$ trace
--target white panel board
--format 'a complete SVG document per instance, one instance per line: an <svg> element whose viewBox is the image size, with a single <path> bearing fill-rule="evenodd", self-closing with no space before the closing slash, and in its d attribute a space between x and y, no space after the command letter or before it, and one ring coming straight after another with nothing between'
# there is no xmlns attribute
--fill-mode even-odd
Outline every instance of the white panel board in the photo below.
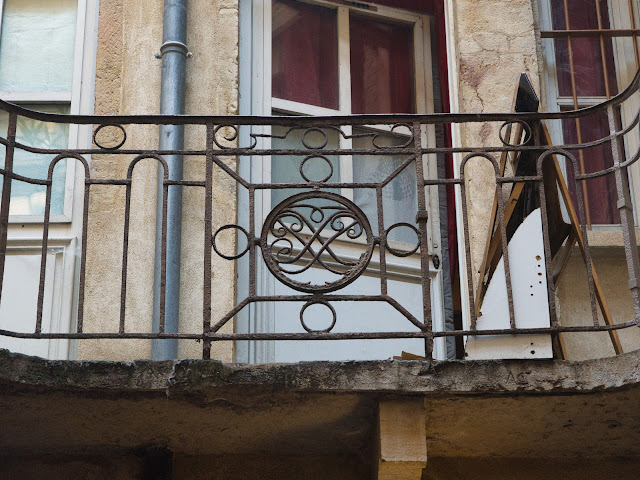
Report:
<svg viewBox="0 0 640 480"><path fill-rule="evenodd" d="M542 328L550 326L549 311L541 215L540 209L536 209L527 217L514 234L508 246L509 259L516 328ZM531 335L468 336L465 353L467 359L542 358L553 358L551 336L547 334ZM510 328L509 312L503 259L501 259L487 288L477 325L478 330L506 329Z"/></svg>
<svg viewBox="0 0 640 480"><path fill-rule="evenodd" d="M41 251L39 247L8 248L6 259L2 293L2 299L0 303L0 329L24 333L34 333L35 329L41 260ZM44 294L42 332L46 333L51 332L69 332L69 313L63 298L64 278L64 248L48 248ZM37 340L0 336L0 348L5 348L15 352L47 358L68 358L68 340Z"/></svg>

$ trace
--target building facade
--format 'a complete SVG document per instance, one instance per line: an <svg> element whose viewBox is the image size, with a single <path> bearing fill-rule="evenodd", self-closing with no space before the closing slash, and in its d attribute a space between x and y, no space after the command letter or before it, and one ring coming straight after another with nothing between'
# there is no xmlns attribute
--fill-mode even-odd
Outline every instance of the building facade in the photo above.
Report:
<svg viewBox="0 0 640 480"><path fill-rule="evenodd" d="M355 478L635 478L639 416L634 415L640 335L640 268L636 238L638 184L638 43L640 6L636 0L381 0L377 2L272 0L0 0L0 128L3 183L0 210L0 335L4 421L7 426L0 466L7 478L277 478L320 477Z"/></svg>

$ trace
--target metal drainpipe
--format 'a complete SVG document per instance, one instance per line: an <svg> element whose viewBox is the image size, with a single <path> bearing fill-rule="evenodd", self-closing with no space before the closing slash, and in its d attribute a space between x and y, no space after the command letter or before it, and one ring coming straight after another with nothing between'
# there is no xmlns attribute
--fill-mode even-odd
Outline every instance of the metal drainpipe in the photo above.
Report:
<svg viewBox="0 0 640 480"><path fill-rule="evenodd" d="M187 19L187 0L164 0L163 33L163 43L157 56L162 59L161 88L161 114L175 115L184 114L185 83L186 75L186 58L191 55L186 45ZM178 330L180 283L181 234L182 218L182 186L169 186L167 210L166 286L165 291L165 332L175 334ZM160 318L161 252L163 172L160 166L158 172L157 202L153 300L153 331L158 332ZM164 150L181 150L184 145L184 127L180 125L161 125L160 130L159 149ZM153 360L165 360L177 358L178 345L177 338L168 340L153 340L151 354ZM170 180L181 180L183 172L182 155L168 155L164 157L168 165Z"/></svg>

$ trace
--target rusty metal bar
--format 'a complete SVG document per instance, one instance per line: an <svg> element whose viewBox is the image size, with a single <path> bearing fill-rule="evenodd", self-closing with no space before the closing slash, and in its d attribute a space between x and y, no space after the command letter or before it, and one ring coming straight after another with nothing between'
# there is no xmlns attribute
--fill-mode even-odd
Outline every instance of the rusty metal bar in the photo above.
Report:
<svg viewBox="0 0 640 480"><path fill-rule="evenodd" d="M79 282L78 305L76 325L76 330L79 334L83 332L84 314L85 289L86 267L87 240L88 222L88 217L90 197L90 171L87 163L83 159L84 173L85 171L84 182L84 187L82 223L81 244L80 269Z"/></svg>
<svg viewBox="0 0 640 480"><path fill-rule="evenodd" d="M611 98L609 82L609 74L608 70L606 53L605 44L605 36L601 33L599 40L604 81L605 90L605 94L607 99ZM600 0L594 0L596 8L597 20L599 30L602 30L602 16L600 6Z"/></svg>
<svg viewBox="0 0 640 480"><path fill-rule="evenodd" d="M638 43L637 41L639 33L636 29L635 14L632 0L628 0L628 7L630 22L633 33L630 35L624 35L627 36L631 36L633 44L634 50L634 54L636 69L640 68L640 55L638 47Z"/></svg>
<svg viewBox="0 0 640 480"><path fill-rule="evenodd" d="M570 36L567 39L568 54L569 56L570 76L573 104L575 111L579 108L576 83L575 71L573 55L572 40ZM583 192L586 220L587 228L591 230L591 218L589 206L589 197L586 182L581 182L582 194ZM565 20L565 26L567 30L570 30L570 25L568 4L568 0L563 0ZM582 142L582 135L580 119L576 117L575 121L577 140L580 145ZM584 157L584 153L581 149L579 153L580 169L580 173L586 173Z"/></svg>
<svg viewBox="0 0 640 480"><path fill-rule="evenodd" d="M129 232L130 218L132 185L131 181L133 170L133 163L129 169L128 180L130 180L126 186L125 199L125 208L123 234L123 250L121 272L121 285L120 308L119 333L125 333L126 299L127 277L128 249Z"/></svg>
<svg viewBox="0 0 640 480"><path fill-rule="evenodd" d="M470 245L470 232L468 218L468 204L466 192L466 184L462 183L460 186L460 190L462 210L462 214L464 241L465 260L466 266L467 288L467 296L470 307L469 311L470 319L470 330L473 332L477 331L477 315L474 297L474 288L472 263ZM461 163L460 169L461 177L465 178L464 171L465 165L468 157L465 157Z"/></svg>
<svg viewBox="0 0 640 480"><path fill-rule="evenodd" d="M604 29L600 28L596 29L577 29L553 30L541 31L541 38L580 38L580 37L584 38L603 37L607 38L624 37L637 37L640 33L640 29L636 29L634 25L631 29Z"/></svg>
<svg viewBox="0 0 640 480"><path fill-rule="evenodd" d="M617 137L613 137L611 143L612 157L614 162L617 197L617 207L620 215L625 253L629 278L629 288L631 292L636 322L640 325L640 261L636 239L634 218L633 213L633 206L631 198L627 173L620 165L621 156L624 152L623 147L618 141ZM612 106L608 110L608 120L610 133L617 130L616 114Z"/></svg>
<svg viewBox="0 0 640 480"><path fill-rule="evenodd" d="M39 334L42 330L42 323L44 296L46 277L47 251L48 247L48 237L52 189L52 178L54 168L57 162L52 162L49 167L47 181L45 199L45 206L43 224L43 230L41 252L41 262L38 293L35 332Z"/></svg>
<svg viewBox="0 0 640 480"><path fill-rule="evenodd" d="M382 187L380 186L376 188L376 198L378 226L379 245L380 267L380 273L381 295L387 295L388 291L387 270L386 260L387 238L386 230L384 224L384 211L383 204Z"/></svg>
<svg viewBox="0 0 640 480"><path fill-rule="evenodd" d="M207 149L205 181L204 230L203 253L203 333L209 332L211 324L211 308L212 310L211 283L212 247L213 230L212 232L213 189L214 141L214 125L210 124L206 126L206 149ZM203 359L210 359L211 343L207 338L203 343Z"/></svg>
<svg viewBox="0 0 640 480"><path fill-rule="evenodd" d="M550 321L552 327L559 327L557 315L557 311L555 295L555 287L551 249L549 237L550 235L549 222L546 197L546 186L544 182L539 182L539 197L541 212L543 235L543 242L545 258L545 268L547 283L547 291L549 307ZM550 158L547 152L538 159L536 168L539 175L542 176L544 160L556 162L555 158ZM556 189L558 187L554 184L549 187ZM540 138L538 133L536 139Z"/></svg>
<svg viewBox="0 0 640 480"><path fill-rule="evenodd" d="M3 176L2 193L0 204L0 301L2 297L4 275L6 256L8 231L9 227L9 216L11 192L13 168L17 123L17 114L14 112L10 112L8 126L4 168Z"/></svg>
<svg viewBox="0 0 640 480"><path fill-rule="evenodd" d="M429 336L425 339L426 358L431 358L433 350L433 334L431 303L431 293L430 262L429 255L427 225L428 217L428 212L426 208L426 195L424 183L424 177L423 158L421 153L422 147L422 130L421 125L417 122L413 122L412 131L415 153L414 159L416 168L417 194L417 206L416 221L418 225L419 233L419 247L421 264L422 284L423 317L424 328Z"/></svg>

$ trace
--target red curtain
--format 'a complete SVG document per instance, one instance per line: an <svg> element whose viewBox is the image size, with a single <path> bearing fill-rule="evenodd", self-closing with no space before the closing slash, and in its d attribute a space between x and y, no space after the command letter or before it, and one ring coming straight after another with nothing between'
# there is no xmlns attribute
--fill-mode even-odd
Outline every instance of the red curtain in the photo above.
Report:
<svg viewBox="0 0 640 480"><path fill-rule="evenodd" d="M352 114L415 113L413 45L413 33L411 28L379 22L363 17L352 15L350 21Z"/></svg>
<svg viewBox="0 0 640 480"><path fill-rule="evenodd" d="M580 96L606 96L605 75L599 37L584 38L574 37L571 41L575 87L579 107L588 106L580 103ZM615 208L616 189L613 175L586 180L586 186L591 224L611 224L620 223L619 214ZM569 29L598 29L596 2L592 0L568 0L567 4L569 15ZM558 87L560 96L572 97L573 93L568 39L555 39L555 51ZM601 146L583 150L585 173L590 173L605 169L613 165L611 147L608 143ZM605 115L594 115L581 120L581 141L586 142L600 139L609 135L608 123ZM610 96L617 94L617 86L612 43L611 39L606 39L604 44L606 72ZM567 25L565 19L564 2L551 2L553 30L567 30ZM578 143L577 127L575 120L567 120L563 122L564 143ZM604 29L610 28L607 1L598 0L600 4L601 24ZM575 202L577 201L573 174L571 165L567 164L569 186ZM583 189L581 181L577 188ZM572 153L579 159L577 151Z"/></svg>
<svg viewBox="0 0 640 480"><path fill-rule="evenodd" d="M591 224L613 224L620 223L620 217L617 208L617 197L614 174L610 174L586 180L586 187ZM585 163L585 173L591 173L603 170L613 165L612 152L610 142L583 150ZM608 135L608 120L605 111L582 119L580 123L582 138L582 142L588 142L600 139ZM574 144L578 141L577 137L576 122L572 120L564 120L563 125L564 142L570 144ZM576 186L572 163L567 162L568 186L574 202L577 206ZM578 163L578 171L580 171L579 151L571 151ZM582 182L578 182L577 188L583 189Z"/></svg>
<svg viewBox="0 0 640 480"><path fill-rule="evenodd" d="M273 0L272 9L273 14L272 65L272 93L273 97L334 109L338 109L338 68L337 45L337 25L336 10L287 0Z"/></svg>

